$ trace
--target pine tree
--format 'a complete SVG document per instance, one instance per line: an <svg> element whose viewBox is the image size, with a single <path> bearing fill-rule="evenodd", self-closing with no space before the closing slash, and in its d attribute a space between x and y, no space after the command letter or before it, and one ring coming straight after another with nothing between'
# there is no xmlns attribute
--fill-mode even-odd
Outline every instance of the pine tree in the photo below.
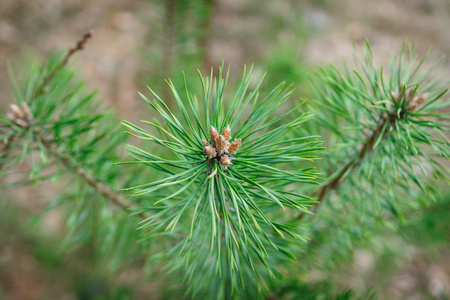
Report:
<svg viewBox="0 0 450 300"><path fill-rule="evenodd" d="M123 121L128 136L124 134L117 116L111 109L105 109L93 93L86 93L84 87L67 65L71 56L82 49L92 34L88 33L64 55L54 53L46 63L34 62L18 82L11 76L15 94L14 103L0 119L1 141L0 176L5 177L19 164L28 161L30 166L28 176L21 178L20 184L39 183L45 180L64 182L60 176L70 176L70 181L62 193L52 201L46 211L63 206L67 214L66 247L90 246L114 269L131 261L144 260L150 276L162 276L171 298L220 299L268 299L331 298L332 288L310 286L305 278L314 267L328 270L351 257L354 248L367 246L374 237L405 222L408 211L420 211L448 185L448 170L440 159L449 159L448 114L440 112L449 102L445 98L447 84L430 70L421 71L425 59L415 62L413 48L406 42L399 57L393 56L388 69L376 65L368 41L361 55L355 55L358 66L355 70L330 66L319 69L311 80L315 96L303 104L294 99L291 87L282 82L267 92L260 91L265 78L252 79L252 71L245 68L237 86L229 82L229 70L222 65L215 77L213 69L207 77L199 71L197 86L193 86L191 73L181 89L168 80L167 84L173 98L174 106L151 89L140 95L151 109L150 120L138 125ZM174 286L174 278L184 278L184 286Z"/></svg>

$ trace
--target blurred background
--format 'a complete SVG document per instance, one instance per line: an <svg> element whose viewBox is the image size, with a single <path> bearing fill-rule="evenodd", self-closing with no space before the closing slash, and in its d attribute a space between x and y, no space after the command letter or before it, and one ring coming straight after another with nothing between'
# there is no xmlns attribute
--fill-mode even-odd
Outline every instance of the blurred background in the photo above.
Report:
<svg viewBox="0 0 450 300"><path fill-rule="evenodd" d="M318 66L330 63L340 65L345 58L351 66L353 46L359 48L366 38L370 41L376 60L385 64L393 50L399 53L405 38L416 44L418 57L423 57L431 47L430 64L446 54L437 71L448 71L450 63L450 0L189 0L0 0L0 108L4 111L13 98L6 65L18 66L23 57L37 57L44 60L51 51L69 49L86 30L93 29L95 34L84 50L75 56L71 64L86 81L89 89L98 91L100 97L114 108L122 118L133 122L148 116L150 111L138 96L137 91L145 92L147 84L163 96L169 93L163 80L170 77L179 85L182 71L186 72L188 82L197 80L196 69L207 72L213 67L231 64L231 78L239 78L243 65L255 65L255 78L267 71L266 87L270 88L284 80L295 85L297 97L308 97L307 76ZM55 211L45 215L39 225L30 224L29 220L41 212L58 191L51 183L43 186L0 190L0 299L159 299L154 292L158 287L143 280L140 271L126 270L119 274L111 274L99 267L92 268L89 254L78 251L59 251L62 215ZM383 299L447 299L450 289L450 195L446 196L396 235L386 237L392 240L393 249L377 249L372 252L356 251L353 264L342 269L334 276L343 289L351 287L358 291L377 290Z"/></svg>

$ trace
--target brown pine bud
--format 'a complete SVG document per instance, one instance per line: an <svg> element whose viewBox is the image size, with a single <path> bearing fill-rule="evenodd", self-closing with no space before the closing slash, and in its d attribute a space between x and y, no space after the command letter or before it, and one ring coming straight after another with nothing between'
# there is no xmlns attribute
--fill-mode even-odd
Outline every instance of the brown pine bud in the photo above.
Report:
<svg viewBox="0 0 450 300"><path fill-rule="evenodd" d="M22 108L23 113L24 111L25 117L28 120L32 120L33 117L30 109L26 102L22 102L21 106Z"/></svg>
<svg viewBox="0 0 450 300"><path fill-rule="evenodd" d="M414 97L414 98L409 104L406 109L413 112L417 109L417 107L425 101L426 101L428 94L429 93L424 93L418 97Z"/></svg>
<svg viewBox="0 0 450 300"><path fill-rule="evenodd" d="M414 97L417 90L415 88L411 88L407 91L406 96L407 101L411 101L416 97Z"/></svg>
<svg viewBox="0 0 450 300"><path fill-rule="evenodd" d="M228 124L224 129L222 134L226 141L229 141L231 137L231 130Z"/></svg>
<svg viewBox="0 0 450 300"><path fill-rule="evenodd" d="M15 117L16 116L18 118L23 118L25 117L25 113L16 105L11 103L10 105L10 109L11 109Z"/></svg>
<svg viewBox="0 0 450 300"><path fill-rule="evenodd" d="M231 161L227 155L225 155L221 157L220 163L226 170L230 164L231 166Z"/></svg>
<svg viewBox="0 0 450 300"><path fill-rule="evenodd" d="M209 156L211 158L215 156L216 155L216 151L213 147L209 146L206 146L204 149L205 154Z"/></svg>
<svg viewBox="0 0 450 300"><path fill-rule="evenodd" d="M212 126L211 126L209 131L210 135L211 141L212 146L215 146L216 140L217 139L219 135L217 129Z"/></svg>
<svg viewBox="0 0 450 300"><path fill-rule="evenodd" d="M428 92L426 93L425 93L419 96L415 102L418 104L416 105L419 105L426 101L426 100L428 96Z"/></svg>
<svg viewBox="0 0 450 300"><path fill-rule="evenodd" d="M233 154L237 152L239 147L241 146L241 139L237 139L239 140L234 140L229 147L228 152L229 154Z"/></svg>
<svg viewBox="0 0 450 300"><path fill-rule="evenodd" d="M393 91L391 91L391 100L392 98L393 102L397 102L398 98L397 94Z"/></svg>
<svg viewBox="0 0 450 300"><path fill-rule="evenodd" d="M21 119L15 119L14 121L16 124L17 125L23 128L28 128L29 124L25 121Z"/></svg>
<svg viewBox="0 0 450 300"><path fill-rule="evenodd" d="M216 149L221 153L225 152L227 149L227 142L223 136L222 135L218 135L220 136L216 139Z"/></svg>
<svg viewBox="0 0 450 300"><path fill-rule="evenodd" d="M202 138L202 142L205 147L208 146L210 146L210 144L206 141L203 139Z"/></svg>
<svg viewBox="0 0 450 300"><path fill-rule="evenodd" d="M16 117L12 114L13 113L8 112L6 114L7 118L14 122L16 122L14 121L18 118Z"/></svg>

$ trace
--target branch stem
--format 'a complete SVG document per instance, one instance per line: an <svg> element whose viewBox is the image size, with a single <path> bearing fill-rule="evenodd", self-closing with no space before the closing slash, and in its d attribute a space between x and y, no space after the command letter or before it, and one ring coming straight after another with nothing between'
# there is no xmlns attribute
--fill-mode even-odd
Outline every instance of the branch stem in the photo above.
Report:
<svg viewBox="0 0 450 300"><path fill-rule="evenodd" d="M117 206L127 211L134 207L131 203L122 196L118 194L110 187L98 179L90 172L77 164L66 154L60 151L57 146L53 143L51 138L39 131L34 131L33 134L52 155L62 164L80 177L90 186L97 190L98 192ZM45 93L45 89L50 83L54 77L68 62L71 57L77 52L82 50L89 39L93 35L92 31L89 31L84 34L80 40L78 40L75 46L70 48L65 55L52 70L42 81L37 87L29 101L33 101L37 97ZM6 156L12 142L15 140L16 136L12 136L7 141L3 141L4 146L0 153L0 159L4 159ZM140 213L139 216L141 219L145 219L149 216L144 213ZM25 130L30 130L29 128L25 128ZM0 165L0 169L4 166Z"/></svg>
<svg viewBox="0 0 450 300"><path fill-rule="evenodd" d="M71 57L77 52L83 50L85 45L89 39L93 36L93 32L90 30L84 34L81 39L77 41L77 44L69 49L65 55L56 66L44 79L34 92L32 97L31 101L38 96L44 93L47 86L52 80L57 73L66 65Z"/></svg>
<svg viewBox="0 0 450 300"><path fill-rule="evenodd" d="M120 195L118 194L110 187L96 178L87 170L79 166L65 154L60 151L55 144L52 143L46 136L41 133L37 133L37 136L46 149L58 160L66 167L75 173L79 176L89 185L98 191L102 195L113 202L117 206L127 211L134 207L131 202L130 202ZM143 219L148 217L143 214L138 215Z"/></svg>
<svg viewBox="0 0 450 300"><path fill-rule="evenodd" d="M345 176L348 172L352 172L361 162L367 154L372 152L374 148L375 143L381 132L388 122L394 124L396 116L397 117L395 113L388 113L390 114L385 114L379 119L378 124L371 132L369 136L361 146L359 150L355 156L345 165L341 169L336 175L332 176L328 181L324 183L318 191L318 195L317 200L320 203L315 206L316 212L324 198L329 191L338 189L340 182L342 182ZM301 214L296 218L301 219L305 214ZM386 131L382 134L385 135Z"/></svg>

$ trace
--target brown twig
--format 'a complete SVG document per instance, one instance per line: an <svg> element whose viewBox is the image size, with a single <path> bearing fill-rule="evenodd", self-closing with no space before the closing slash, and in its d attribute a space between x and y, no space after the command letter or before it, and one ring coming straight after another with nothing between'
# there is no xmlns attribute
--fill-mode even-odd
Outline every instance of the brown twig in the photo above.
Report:
<svg viewBox="0 0 450 300"><path fill-rule="evenodd" d="M59 150L56 145L51 142L46 136L41 133L37 133L37 136L46 149L57 159L65 166L85 180L85 182L95 189L101 194L105 197L110 200L116 205L122 209L129 210L134 207L131 202L128 201L123 197L115 192L107 185L96 178L92 174L92 173L83 168L79 166L72 160L66 155ZM144 214L139 214L140 218L144 219L148 217L148 216Z"/></svg>
<svg viewBox="0 0 450 300"><path fill-rule="evenodd" d="M65 66L72 55L77 52L82 50L87 42L93 35L93 31L90 30L84 34L81 39L77 41L76 45L68 50L66 54L50 74L45 77L41 84L37 87L32 96L32 99L29 99L29 101L33 101L33 99L42 94L45 93L45 89L54 77L56 73L60 70ZM16 136L12 136L6 141L2 141L3 147L0 153L0 159L5 159L9 150L10 150L12 142L16 139ZM26 126L17 122L22 120L16 114L13 118L9 117L15 124L24 128L28 130L29 124ZM4 164L0 164L0 171L4 166ZM24 103L28 109L28 113L29 111L28 104ZM14 112L14 106L13 108L13 114Z"/></svg>
<svg viewBox="0 0 450 300"><path fill-rule="evenodd" d="M90 30L84 34L80 40L78 40L75 46L70 48L65 55L57 65L51 72L51 73L47 75L43 81L34 92L32 97L33 99L39 95L45 93L45 89L54 77L68 62L71 57L77 52L83 50L85 45L89 39L93 36L93 32L94 31Z"/></svg>
<svg viewBox="0 0 450 300"><path fill-rule="evenodd" d="M99 180L90 172L82 167L78 166L70 157L60 151L56 145L47 137L39 131L35 131L34 134L51 154L65 166L79 176L89 185L97 190L97 191L116 205L121 208L127 210L131 209L133 205L123 197L115 192L107 185ZM37 88L33 94L31 101L38 96L45 93L45 89L55 76L68 62L71 57L77 52L82 50L89 39L93 35L92 31L89 31L83 35L81 39L77 41L76 45L68 50L66 54L48 76L46 76L42 82ZM18 108L20 107L13 106L13 111L16 115L11 115L9 118L18 126L22 127L26 130L33 130L30 126L32 119L31 115L28 117L30 122L18 123L18 121L23 121L18 114L22 113L21 109L29 108L28 107L25 102L26 107ZM0 158L5 158L11 146L11 143L15 141L16 137L14 136L3 142L4 146L1 152ZM143 219L148 217L144 212L138 216ZM2 167L0 164L0 170Z"/></svg>
<svg viewBox="0 0 450 300"><path fill-rule="evenodd" d="M336 189L338 185L342 180L347 171L351 171L357 167L367 154L373 151L373 147L379 135L383 128L390 119L390 115L385 115L380 121L376 128L372 132L370 136L364 143L355 159L349 161L333 179L321 187L319 191L318 202L322 202L324 196L327 190L332 189Z"/></svg>
<svg viewBox="0 0 450 300"><path fill-rule="evenodd" d="M394 124L397 117L395 113L391 113L389 114L384 114L380 119L376 128L372 130L369 137L362 145L360 149L354 157L345 165L342 168L337 175L333 176L329 181L325 182L317 192L317 199L318 203L315 207L316 212L322 202L326 194L331 190L336 190L341 182L343 181L345 175L349 172L353 171L357 167L367 154L372 152L376 141L388 121L392 125ZM305 214L301 214L297 216L297 219L302 219ZM387 131L384 131L383 135L386 134Z"/></svg>
<svg viewBox="0 0 450 300"><path fill-rule="evenodd" d="M397 104L400 104L401 110L399 114L397 114L398 107L388 113L383 114L380 119L376 128L371 133L369 137L361 147L357 156L346 164L337 175L333 176L333 179L325 183L318 192L318 196L317 201L320 203L316 206L316 210L322 201L328 190L337 189L340 182L343 180L346 173L356 168L368 153L372 152L377 139L388 122L389 122L391 126L395 126L395 119L404 119L408 112L413 112L421 105L425 102L428 96L428 93L424 93L416 96L417 88L412 88L407 90L406 84L403 84L400 89L400 95L392 91L391 96L392 101ZM387 132L387 130L383 132L383 137ZM297 218L301 219L303 215L301 215Z"/></svg>

